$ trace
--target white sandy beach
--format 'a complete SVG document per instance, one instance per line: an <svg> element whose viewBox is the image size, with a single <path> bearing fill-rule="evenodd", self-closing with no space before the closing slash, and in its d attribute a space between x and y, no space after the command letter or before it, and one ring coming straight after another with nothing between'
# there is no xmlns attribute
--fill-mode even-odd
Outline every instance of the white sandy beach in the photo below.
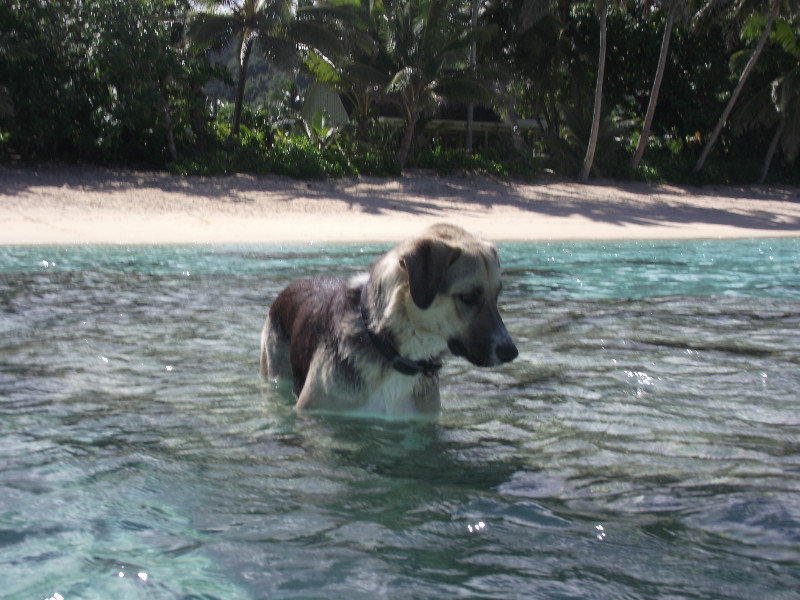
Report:
<svg viewBox="0 0 800 600"><path fill-rule="evenodd" d="M120 244L265 243L286 242L395 241L417 233L429 223L453 222L493 240L596 240L726 238L800 236L800 189L787 186L707 187L669 186L634 183L597 182L586 185L563 181L507 182L476 176L441 178L429 173L412 173L394 179L368 178L305 182L286 178L239 175L215 177L181 177L163 173L83 167L0 167L0 245L105 243Z"/></svg>

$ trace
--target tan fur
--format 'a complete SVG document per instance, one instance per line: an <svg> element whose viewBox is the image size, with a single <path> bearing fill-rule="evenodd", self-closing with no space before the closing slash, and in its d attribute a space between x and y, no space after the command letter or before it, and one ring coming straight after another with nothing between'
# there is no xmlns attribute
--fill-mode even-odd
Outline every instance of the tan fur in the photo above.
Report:
<svg viewBox="0 0 800 600"><path fill-rule="evenodd" d="M496 301L501 287L499 259L495 246L452 225L437 225L426 230L420 237L400 244L374 262L369 273L346 282L330 280L305 280L289 287L275 301L262 331L261 374L273 378L293 378L298 409L349 410L396 415L439 413L438 374L403 374L392 368L369 338L365 328L391 341L398 354L412 361L437 360L449 348L479 366L493 366L512 359L518 354L498 314ZM367 322L362 319L361 302L363 286Z"/></svg>

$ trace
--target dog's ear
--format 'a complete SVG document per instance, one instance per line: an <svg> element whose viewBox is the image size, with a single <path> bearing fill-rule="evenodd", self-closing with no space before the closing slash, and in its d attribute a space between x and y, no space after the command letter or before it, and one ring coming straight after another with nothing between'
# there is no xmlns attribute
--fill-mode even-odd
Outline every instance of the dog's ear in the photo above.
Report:
<svg viewBox="0 0 800 600"><path fill-rule="evenodd" d="M431 306L436 295L441 289L447 270L460 255L462 250L448 245L440 240L422 239L415 243L410 250L401 256L400 263L407 273L408 277L410 294L415 304L423 310Z"/></svg>

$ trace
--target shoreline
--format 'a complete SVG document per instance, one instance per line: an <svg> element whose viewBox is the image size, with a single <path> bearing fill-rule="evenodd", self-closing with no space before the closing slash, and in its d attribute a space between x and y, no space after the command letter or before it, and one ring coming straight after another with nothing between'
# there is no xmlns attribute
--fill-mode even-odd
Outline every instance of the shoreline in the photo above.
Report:
<svg viewBox="0 0 800 600"><path fill-rule="evenodd" d="M800 237L800 188L789 186L683 186L605 181L580 184L569 181L500 181L480 176L439 177L426 172L411 172L400 177L305 181L273 176L236 175L208 177L183 177L160 172L88 167L0 167L0 245L151 244L237 244L365 242L393 242L409 237L435 222L452 222L495 241L551 241L709 239Z"/></svg>

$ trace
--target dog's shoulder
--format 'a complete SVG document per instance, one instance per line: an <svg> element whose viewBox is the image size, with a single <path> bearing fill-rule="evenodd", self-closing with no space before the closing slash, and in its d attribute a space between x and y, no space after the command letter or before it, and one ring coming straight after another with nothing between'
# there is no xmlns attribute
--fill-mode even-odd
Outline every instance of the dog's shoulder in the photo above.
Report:
<svg viewBox="0 0 800 600"><path fill-rule="evenodd" d="M348 286L346 281L338 278L325 277L303 279L292 283L281 292L270 308L270 317L278 322L286 329L287 333L292 331L295 322L311 320L316 322L322 319L330 318L332 313L343 308L347 303L347 295Z"/></svg>
<svg viewBox="0 0 800 600"><path fill-rule="evenodd" d="M376 353L370 346L360 312L361 292L366 278L360 277L347 280L322 277L301 280L291 284L279 295L270 311L270 320L283 329L289 340L289 357L295 392L305 404L304 408L327 405L334 401L355 408L363 382L364 358Z"/></svg>

